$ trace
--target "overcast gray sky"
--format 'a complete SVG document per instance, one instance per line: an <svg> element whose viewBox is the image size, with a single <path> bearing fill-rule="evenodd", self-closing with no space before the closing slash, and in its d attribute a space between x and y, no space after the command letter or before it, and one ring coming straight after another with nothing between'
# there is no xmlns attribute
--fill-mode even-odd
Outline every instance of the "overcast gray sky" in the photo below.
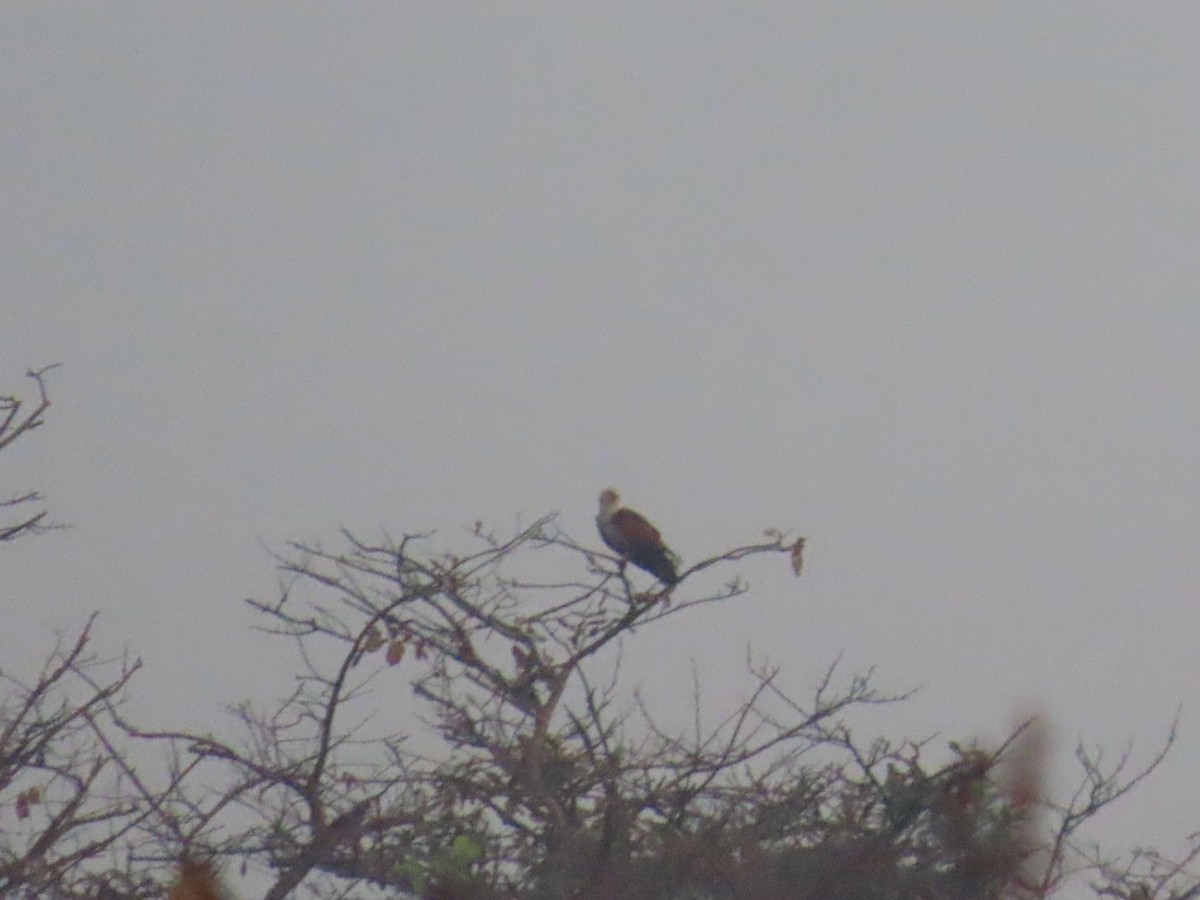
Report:
<svg viewBox="0 0 1200 900"><path fill-rule="evenodd" d="M1061 773L1077 737L1117 752L1132 739L1146 759L1183 703L1182 742L1158 778L1102 824L1106 841L1165 844L1200 827L1200 658L1197 625L1200 439L1200 5L1057 3L525 4L6 4L0 13L0 387L17 388L24 368L55 362L51 423L4 461L0 490L39 486L69 530L0 551L0 655L31 667L58 630L102 609L99 645L147 659L135 697L144 717L179 715L215 728L224 704L261 693L264 674L289 675L287 651L251 633L242 597L270 595L275 577L267 551L290 538L334 539L337 528L440 531L451 542L476 518L506 527L556 509L565 528L592 541L597 491L612 483L692 561L780 525L810 536L808 571L793 581L782 564L747 569L756 589L732 607L701 610L687 626L641 636L663 663L645 676L667 689L687 684L687 659L701 661L715 697L736 697L747 642L782 663L800 691L840 652L855 669L876 665L881 689L924 688L906 707L864 724L896 735L998 738L1021 708L1049 712Z"/></svg>

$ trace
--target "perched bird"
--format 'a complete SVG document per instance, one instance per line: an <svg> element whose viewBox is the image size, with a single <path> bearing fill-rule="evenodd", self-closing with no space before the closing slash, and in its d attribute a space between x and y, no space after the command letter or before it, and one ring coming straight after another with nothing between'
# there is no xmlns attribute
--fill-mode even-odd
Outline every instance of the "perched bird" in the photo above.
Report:
<svg viewBox="0 0 1200 900"><path fill-rule="evenodd" d="M625 561L630 562L653 575L667 586L676 584L680 580L676 570L677 556L666 547L657 529L638 513L622 507L619 495L613 488L602 491L599 500L599 513L596 518L600 534L606 544Z"/></svg>

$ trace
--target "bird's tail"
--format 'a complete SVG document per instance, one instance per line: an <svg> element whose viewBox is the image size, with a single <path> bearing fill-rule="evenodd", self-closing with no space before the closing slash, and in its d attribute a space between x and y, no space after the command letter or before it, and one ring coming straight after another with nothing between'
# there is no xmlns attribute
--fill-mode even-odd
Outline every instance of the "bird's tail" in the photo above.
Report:
<svg viewBox="0 0 1200 900"><path fill-rule="evenodd" d="M645 562L645 568L665 585L672 586L679 582L677 568L678 558L665 549L649 555Z"/></svg>

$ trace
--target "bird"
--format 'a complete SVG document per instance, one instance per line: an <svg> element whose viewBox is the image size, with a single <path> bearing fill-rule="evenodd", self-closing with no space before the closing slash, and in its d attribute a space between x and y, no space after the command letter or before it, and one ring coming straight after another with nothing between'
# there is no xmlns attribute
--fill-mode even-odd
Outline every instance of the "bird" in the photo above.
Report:
<svg viewBox="0 0 1200 900"><path fill-rule="evenodd" d="M621 557L623 565L627 561L651 574L668 587L676 584L679 580L676 567L679 559L664 543L658 530L640 514L622 506L619 493L610 487L601 492L599 499L599 513L596 518L598 530L606 545Z"/></svg>

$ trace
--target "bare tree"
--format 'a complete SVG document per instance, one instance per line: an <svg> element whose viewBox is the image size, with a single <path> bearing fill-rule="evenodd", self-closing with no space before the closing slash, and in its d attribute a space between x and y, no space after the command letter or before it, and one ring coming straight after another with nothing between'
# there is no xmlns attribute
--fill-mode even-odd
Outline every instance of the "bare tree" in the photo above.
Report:
<svg viewBox="0 0 1200 900"><path fill-rule="evenodd" d="M105 660L91 652L94 613L73 639L60 638L36 674L26 678L0 667L0 896L7 898L133 898L162 896L158 884L162 876L137 871L130 855L140 833L137 826L148 812L132 785L132 754L124 733L113 726L112 714L120 708L128 684L141 663L130 659ZM30 402L13 395L0 396L0 452L42 425L50 402L44 376L54 365L26 373L36 386L37 398ZM0 543L50 529L39 492L28 489L0 502L0 514L9 518L0 524ZM167 792L175 787L169 783L160 786Z"/></svg>
<svg viewBox="0 0 1200 900"><path fill-rule="evenodd" d="M139 661L99 658L89 650L95 615L71 641L60 641L32 679L0 671L0 897L85 900L210 900L223 896L216 865L256 871L264 899L416 897L432 900L585 900L673 898L828 900L1035 900L1089 880L1097 896L1134 900L1183 900L1200 896L1200 884L1189 871L1200 842L1175 861L1146 849L1124 859L1105 855L1083 837L1085 824L1149 776L1174 742L1174 728L1158 754L1138 770L1127 753L1106 767L1100 754L1078 751L1082 781L1064 804L1044 796L1045 740L1039 722L1026 722L1001 746L859 738L863 716L906 697L877 691L873 673L845 674L836 660L819 673L814 689L797 694L780 668L749 659L744 700L713 721L698 681L675 715L662 718L621 678L621 650L706 604L727 602L747 592L742 567L786 561L800 575L804 542L779 532L693 564L670 586L638 590L619 561L569 537L548 517L503 539L477 525L464 553L438 551L427 534L367 542L346 532L338 550L296 543L277 560L287 579L277 600L251 602L266 632L293 642L300 665L294 687L281 701L235 707L232 736L143 729L126 719L121 704ZM15 397L0 398L0 451L41 424L48 405L42 370L30 372L40 397L31 410ZM36 491L0 503L17 518L0 528L0 541L47 528Z"/></svg>
<svg viewBox="0 0 1200 900"><path fill-rule="evenodd" d="M621 683L618 648L705 604L728 601L748 589L738 574L717 590L696 590L697 574L785 556L798 568L801 542L777 533L690 566L676 587L638 591L613 559L574 540L545 518L503 540L477 526L474 548L459 554L431 552L423 534L368 543L347 533L339 550L298 543L279 562L289 578L276 601L251 601L267 631L295 642L303 668L289 697L266 708L238 707L241 739L126 728L135 738L167 742L175 765L169 795L146 793L157 814L139 825L167 860L177 852L226 860L270 874L264 898L402 896L436 898L984 898L1050 897L1076 878L1115 872L1112 861L1088 855L1079 828L1146 776L1162 757L1129 778L1122 763L1106 771L1082 754L1087 788L1062 807L1041 796L1042 751L1037 723L1026 723L1000 748L856 739L852 719L904 698L876 691L872 675L842 675L836 662L825 669L811 693L795 696L778 668L750 661L745 702L707 726L698 687L690 698L692 725L664 722ZM180 777L198 763L209 769L200 779Z"/></svg>

